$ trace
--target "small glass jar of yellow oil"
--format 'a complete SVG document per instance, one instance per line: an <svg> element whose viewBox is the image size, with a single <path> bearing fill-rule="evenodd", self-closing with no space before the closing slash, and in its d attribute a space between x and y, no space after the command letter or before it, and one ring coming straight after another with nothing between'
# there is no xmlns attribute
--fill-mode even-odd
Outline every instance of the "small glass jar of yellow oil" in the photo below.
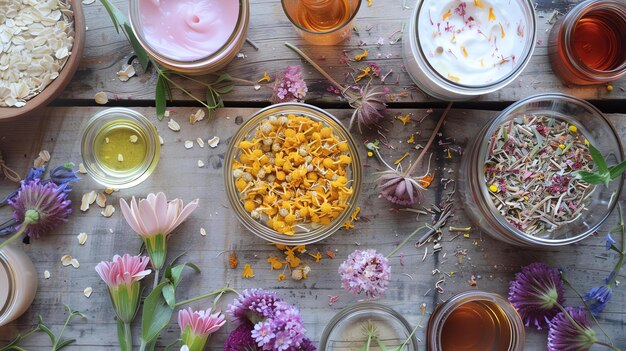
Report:
<svg viewBox="0 0 626 351"><path fill-rule="evenodd" d="M111 108L102 111L93 116L86 124L82 132L81 147L81 152L85 168L90 176L99 183L107 187L119 189L132 187L144 181L154 170L158 164L160 152L160 145L158 133L153 124L145 117L136 111L125 108Z"/></svg>

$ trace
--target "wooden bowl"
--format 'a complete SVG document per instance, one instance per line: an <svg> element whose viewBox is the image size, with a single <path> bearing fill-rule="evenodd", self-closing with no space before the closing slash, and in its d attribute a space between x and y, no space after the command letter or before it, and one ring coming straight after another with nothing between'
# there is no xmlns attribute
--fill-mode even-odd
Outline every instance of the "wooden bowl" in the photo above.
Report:
<svg viewBox="0 0 626 351"><path fill-rule="evenodd" d="M41 92L30 100L26 101L26 105L22 107L0 107L0 120L14 118L26 115L46 106L53 100L60 95L72 79L78 68L81 60L85 42L85 33L86 29L84 15L81 0L68 0L74 15L74 41L70 57L60 72L58 77L53 81Z"/></svg>

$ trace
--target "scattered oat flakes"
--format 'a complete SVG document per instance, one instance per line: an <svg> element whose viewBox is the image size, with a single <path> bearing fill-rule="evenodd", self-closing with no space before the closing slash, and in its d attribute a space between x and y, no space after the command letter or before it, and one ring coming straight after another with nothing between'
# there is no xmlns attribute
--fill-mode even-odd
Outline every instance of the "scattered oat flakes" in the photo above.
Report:
<svg viewBox="0 0 626 351"><path fill-rule="evenodd" d="M168 128L176 132L180 131L180 126L175 120L171 119L170 119L168 123Z"/></svg>
<svg viewBox="0 0 626 351"><path fill-rule="evenodd" d="M87 174L87 171L83 163L80 163L78 169L79 173L83 174Z"/></svg>
<svg viewBox="0 0 626 351"><path fill-rule="evenodd" d="M198 145L202 148L204 148L205 144L205 143L202 138L198 137L196 141Z"/></svg>
<svg viewBox="0 0 626 351"><path fill-rule="evenodd" d="M198 109L195 113L190 115L189 118L189 123L193 125L198 122L204 119L205 117L205 113L202 109Z"/></svg>
<svg viewBox="0 0 626 351"><path fill-rule="evenodd" d="M80 209L84 212L88 210L90 205L93 204L96 200L97 195L95 191L91 191L91 192L83 194L81 202L81 206Z"/></svg>
<svg viewBox="0 0 626 351"><path fill-rule="evenodd" d="M124 160L123 155L120 153L118 153L118 158L117 156L118 162L123 162Z"/></svg>
<svg viewBox="0 0 626 351"><path fill-rule="evenodd" d="M124 82L128 81L131 77L135 76L136 72L133 66L131 65L126 65L126 67L122 70L117 72L118 79L123 82Z"/></svg>
<svg viewBox="0 0 626 351"><path fill-rule="evenodd" d="M110 141L111 140L107 137L105 137L105 142L107 145Z"/></svg>
<svg viewBox="0 0 626 351"><path fill-rule="evenodd" d="M201 228L200 231L201 236L206 236L207 234L205 228Z"/></svg>
<svg viewBox="0 0 626 351"><path fill-rule="evenodd" d="M43 276L44 274L44 278L47 279L51 278L49 277L51 276L49 271L47 270L45 270Z"/></svg>
<svg viewBox="0 0 626 351"><path fill-rule="evenodd" d="M106 188L104 191L105 194L109 195L113 193L114 191L114 189L110 188Z"/></svg>
<svg viewBox="0 0 626 351"><path fill-rule="evenodd" d="M89 5L95 2L95 0L84 0L81 2L85 5Z"/></svg>
<svg viewBox="0 0 626 351"><path fill-rule="evenodd" d="M70 262L70 266L71 265L75 268L79 268L80 266L80 265L77 259L73 258L72 258Z"/></svg>
<svg viewBox="0 0 626 351"><path fill-rule="evenodd" d="M159 140L161 146L162 144L163 146L164 142L163 138L159 135Z"/></svg>
<svg viewBox="0 0 626 351"><path fill-rule="evenodd" d="M86 242L88 237L87 233L83 232L77 236L77 240L78 239L80 245L84 245Z"/></svg>
<svg viewBox="0 0 626 351"><path fill-rule="evenodd" d="M110 205L107 205L103 211L101 211L101 213L103 216L108 218L112 216L115 211L115 210L114 206Z"/></svg>
<svg viewBox="0 0 626 351"><path fill-rule="evenodd" d="M136 135L132 135L129 137L129 141L132 143L137 143L138 139L138 136Z"/></svg>
<svg viewBox="0 0 626 351"><path fill-rule="evenodd" d="M96 103L102 105L104 105L108 103L108 97L106 93L104 92L99 92L95 94L94 98Z"/></svg>
<svg viewBox="0 0 626 351"><path fill-rule="evenodd" d="M202 160L198 160L197 164L199 168L203 168L205 165L205 164Z"/></svg>
<svg viewBox="0 0 626 351"><path fill-rule="evenodd" d="M39 156L42 160L46 162L50 161L51 157L50 153L46 150L42 150L41 152L40 150Z"/></svg>
<svg viewBox="0 0 626 351"><path fill-rule="evenodd" d="M71 255L63 255L61 258L61 262L63 266L69 266L71 263L72 259L73 259Z"/></svg>
<svg viewBox="0 0 626 351"><path fill-rule="evenodd" d="M213 148L217 147L220 141L220 138L216 136L215 136L209 140L208 141L208 145L212 148Z"/></svg>
<svg viewBox="0 0 626 351"><path fill-rule="evenodd" d="M107 199L105 194L102 192L101 192L97 194L96 203L99 207L104 208L106 207L106 203Z"/></svg>
<svg viewBox="0 0 626 351"><path fill-rule="evenodd" d="M169 117L170 115L170 111L168 110L167 109L164 113L164 117Z"/></svg>
<svg viewBox="0 0 626 351"><path fill-rule="evenodd" d="M193 141L189 140L186 140L184 143L185 148L187 149L191 149L194 145Z"/></svg>
<svg viewBox="0 0 626 351"><path fill-rule="evenodd" d="M57 78L67 61L74 42L74 25L73 13L68 5L68 1L50 1L2 0L0 6L0 107L24 107L27 101L40 93Z"/></svg>
<svg viewBox="0 0 626 351"><path fill-rule="evenodd" d="M90 297L93 292L93 289L90 287L86 287L88 288L85 288L83 292L85 297L88 298Z"/></svg>

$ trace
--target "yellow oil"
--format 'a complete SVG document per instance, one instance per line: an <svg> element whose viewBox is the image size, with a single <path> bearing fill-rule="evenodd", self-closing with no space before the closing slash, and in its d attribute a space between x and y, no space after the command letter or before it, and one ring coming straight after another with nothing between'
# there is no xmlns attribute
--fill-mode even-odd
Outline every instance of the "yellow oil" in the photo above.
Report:
<svg viewBox="0 0 626 351"><path fill-rule="evenodd" d="M104 125L97 133L94 142L94 151L96 160L101 167L115 173L123 173L132 172L143 166L146 162L148 148L147 141L147 137L140 126L133 122L126 120L114 120Z"/></svg>

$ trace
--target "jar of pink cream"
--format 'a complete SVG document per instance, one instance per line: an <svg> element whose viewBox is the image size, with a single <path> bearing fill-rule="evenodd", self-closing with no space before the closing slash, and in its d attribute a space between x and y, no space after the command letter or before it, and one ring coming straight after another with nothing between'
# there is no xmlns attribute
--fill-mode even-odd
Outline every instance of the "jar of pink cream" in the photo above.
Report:
<svg viewBox="0 0 626 351"><path fill-rule="evenodd" d="M34 265L28 256L22 251L10 245L0 249L0 327L16 319L24 313L31 305L36 293L37 287L37 274Z"/></svg>
<svg viewBox="0 0 626 351"><path fill-rule="evenodd" d="M130 23L133 31L141 45L153 60L165 67L177 72L196 75L218 71L228 64L237 54L246 40L249 18L249 0L129 0Z"/></svg>

